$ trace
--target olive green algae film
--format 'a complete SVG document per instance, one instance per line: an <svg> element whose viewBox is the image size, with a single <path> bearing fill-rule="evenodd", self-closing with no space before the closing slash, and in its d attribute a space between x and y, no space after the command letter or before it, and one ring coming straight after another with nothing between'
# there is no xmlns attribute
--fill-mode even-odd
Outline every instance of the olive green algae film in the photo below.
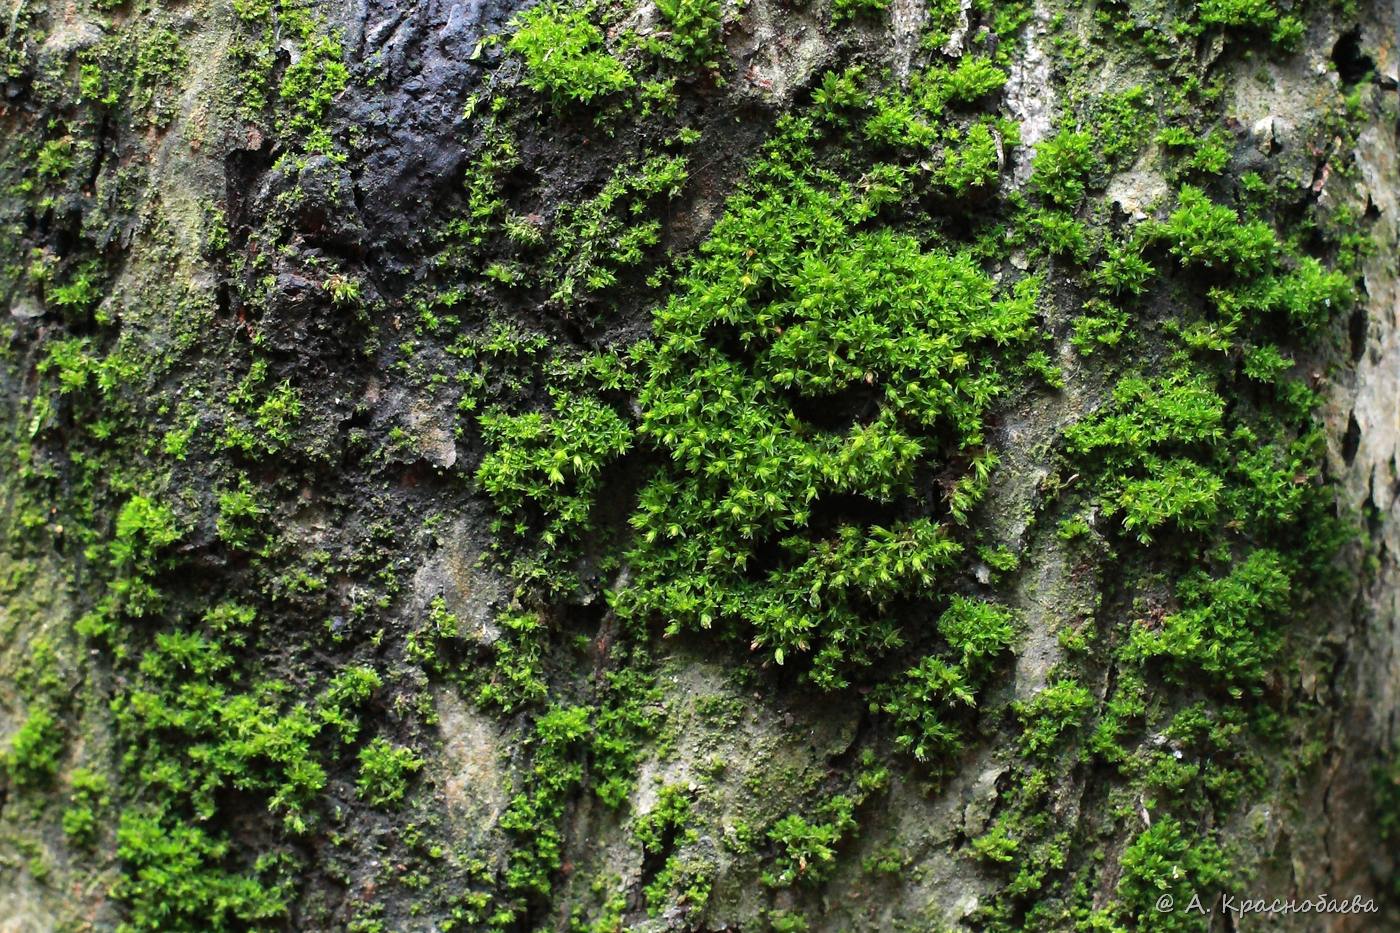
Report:
<svg viewBox="0 0 1400 933"><path fill-rule="evenodd" d="M656 0L652 2L3 0L0 16L0 884L4 931L569 931L1364 931L1400 926L1400 166L1396 12L1387 0L1031 0Z"/></svg>

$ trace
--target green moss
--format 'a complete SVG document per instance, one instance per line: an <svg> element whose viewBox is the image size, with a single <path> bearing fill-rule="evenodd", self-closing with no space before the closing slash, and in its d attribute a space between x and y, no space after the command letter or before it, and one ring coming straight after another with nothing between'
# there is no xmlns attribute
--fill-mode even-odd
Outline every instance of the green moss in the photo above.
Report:
<svg viewBox="0 0 1400 933"><path fill-rule="evenodd" d="M1088 357L1101 347L1117 347L1128 333L1130 319L1126 312L1110 302L1094 299L1085 303L1080 315L1074 319L1071 343L1079 354Z"/></svg>
<svg viewBox="0 0 1400 933"><path fill-rule="evenodd" d="M1200 916L1183 910L1166 913L1157 907L1164 894L1172 895L1174 904L1189 905L1193 896L1217 890L1229 879L1228 860L1209 838L1204 839L1172 817L1159 815L1152 825L1137 836L1122 854L1122 874L1118 883L1118 891L1123 901L1118 911L1160 930L1194 930L1200 928Z"/></svg>
<svg viewBox="0 0 1400 933"><path fill-rule="evenodd" d="M888 6L889 0L833 0L832 6L831 21L833 25L853 20L859 17L881 12Z"/></svg>
<svg viewBox="0 0 1400 933"><path fill-rule="evenodd" d="M862 88L863 70L857 65L840 72L830 71L825 72L820 83L813 91L813 109L820 118L833 123L845 123L855 111L868 105L869 98Z"/></svg>
<svg viewBox="0 0 1400 933"><path fill-rule="evenodd" d="M86 768L75 768L70 776L70 795L68 808L64 811L61 824L66 838L74 845L81 848L87 848L93 845L103 827L105 814L110 802L109 784L105 776Z"/></svg>
<svg viewBox="0 0 1400 933"><path fill-rule="evenodd" d="M1033 283L999 298L970 257L922 251L914 239L891 233L843 233L863 206L848 190L829 190L773 165L773 184L761 199L742 195L719 225L678 297L656 316L659 341L642 393L641 433L670 452L673 466L644 486L632 524L639 538L630 558L635 583L620 595L619 610L630 616L665 618L671 630L742 626L743 637L777 661L811 654L814 679L830 687L844 682L840 667L865 665L901 638L890 622L862 619L856 603L927 591L961 551L946 527L924 518L873 528L845 525L828 541L803 540L812 502L831 495L853 495L888 503L909 495L916 464L933 454L919 432L946 418L963 432L961 444L979 444L982 413L1001 388L995 371L969 369L948 382L953 367L976 366L972 348L1014 344L1032 334ZM831 433L805 424L793 413L788 393L817 398L873 387L877 415L869 423ZM756 541L776 534L785 553L781 567L756 585L741 576ZM753 352L754 363L743 367L705 345L704 333L724 327ZM976 500L975 472L949 494ZM779 269L796 271L789 284L779 284Z"/></svg>
<svg viewBox="0 0 1400 933"><path fill-rule="evenodd" d="M1284 559L1275 551L1259 548L1237 563L1226 576L1216 579L1199 573L1183 582L1180 592L1183 609L1162 619L1159 626L1136 626L1132 634L1127 656L1142 660L1160 658L1169 661L1178 677L1201 671L1239 691L1239 684L1257 684L1266 663L1277 649L1278 634L1270 624L1276 613L1287 605L1291 581Z"/></svg>
<svg viewBox="0 0 1400 933"><path fill-rule="evenodd" d="M692 905L693 910L702 909L709 895L714 870L713 866L688 860L678 850L700 838L698 832L690 826L693 792L680 786L671 785L661 788L653 809L634 820L633 835L647 857L663 860L661 866L643 889L649 913L657 917L668 904L679 903Z"/></svg>
<svg viewBox="0 0 1400 933"><path fill-rule="evenodd" d="M1124 511L1123 524L1126 531L1136 534L1140 543L1150 543L1152 530L1172 521L1181 530L1201 530L1212 524L1219 510L1219 499L1225 482L1207 468L1186 459L1159 460L1152 458L1143 463L1149 476L1125 482L1113 508Z"/></svg>
<svg viewBox="0 0 1400 933"><path fill-rule="evenodd" d="M176 542L182 534L177 524L173 510L167 505L156 502L145 496L135 495L126 501L117 514L114 536L109 548L111 562L118 570L145 572L152 571L159 553Z"/></svg>
<svg viewBox="0 0 1400 933"><path fill-rule="evenodd" d="M34 170L40 178L58 179L67 174L73 165L73 140L71 136L66 136L46 141L39 149Z"/></svg>
<svg viewBox="0 0 1400 933"><path fill-rule="evenodd" d="M974 54L961 56L953 66L934 66L914 77L912 84L923 108L934 114L950 105L973 105L983 101L1003 88L1008 78L1007 72L990 58Z"/></svg>
<svg viewBox="0 0 1400 933"><path fill-rule="evenodd" d="M765 918L769 926L774 933L806 933L810 928L806 919L801 915L788 910L775 909L768 912Z"/></svg>
<svg viewBox="0 0 1400 933"><path fill-rule="evenodd" d="M562 863L562 837L559 827L568 793L583 780L582 764L575 755L589 731L589 709L577 707L555 707L540 717L535 723L534 760L526 789L514 796L499 820L499 828L520 843L511 849L504 879L506 888L516 899L502 906L495 918L497 926L505 926L524 909L525 899L533 895L546 895L550 889L552 875Z"/></svg>
<svg viewBox="0 0 1400 933"><path fill-rule="evenodd" d="M654 50L666 57L680 61L699 62L710 62L717 50L723 18L723 3L719 0L658 0L657 9L669 27L667 37L653 46Z"/></svg>
<svg viewBox="0 0 1400 933"><path fill-rule="evenodd" d="M359 770L356 786L360 797L373 805L382 806L396 803L402 800L407 791L410 776L420 770L425 762L406 747L393 745L381 737L373 740L361 749L358 756Z"/></svg>
<svg viewBox="0 0 1400 933"><path fill-rule="evenodd" d="M200 826L170 818L149 807L124 811L117 832L117 852L125 871L112 890L113 895L129 907L123 929L158 931L224 930L260 925L281 918L286 911L291 888L276 877L280 859L270 855L260 859L250 874L232 873L223 867L230 854L228 843L212 836Z"/></svg>
<svg viewBox="0 0 1400 933"><path fill-rule="evenodd" d="M342 743L352 743L357 739L361 725L358 710L383 683L382 677L372 668L361 664L346 668L335 675L317 701L317 714L323 723L336 729Z"/></svg>
<svg viewBox="0 0 1400 933"><path fill-rule="evenodd" d="M1273 0L1200 0L1196 7L1201 22L1207 25L1262 28L1272 26L1278 17L1278 11Z"/></svg>
<svg viewBox="0 0 1400 933"><path fill-rule="evenodd" d="M337 38L302 28L300 56L284 72L278 91L280 98L288 107L287 129L304 137L306 152L329 154L335 150L325 121L333 100L344 91L350 75L343 61L344 52Z"/></svg>
<svg viewBox="0 0 1400 933"><path fill-rule="evenodd" d="M167 29L154 29L145 37L137 50L131 79L132 87L131 103L134 110L148 110L151 120L160 126L166 123L174 116L173 102L175 96L169 92L188 65L188 56L178 35Z"/></svg>
<svg viewBox="0 0 1400 933"><path fill-rule="evenodd" d="M768 833L769 840L775 845L778 853L772 869L764 874L763 882L771 887L788 887L799 882L816 884L828 877L835 866L838 845L842 838L855 828L854 801L842 794L829 799L818 809L813 822L799 814L788 814L777 821Z"/></svg>
<svg viewBox="0 0 1400 933"><path fill-rule="evenodd" d="M1025 725L1021 746L1028 755L1043 756L1055 749L1070 731L1076 729L1095 705L1094 698L1087 688L1071 678L1062 678L1048 685L1028 701L1015 704L1017 713Z"/></svg>
<svg viewBox="0 0 1400 933"><path fill-rule="evenodd" d="M1148 138L1153 121L1149 91L1141 85L1117 93L1106 95L1092 103L1094 118L1092 125L1096 150L1107 164L1114 167L1122 167L1128 164Z"/></svg>
<svg viewBox="0 0 1400 933"><path fill-rule="evenodd" d="M58 719L48 709L36 708L30 711L24 722L14 734L3 758L4 768L12 784L19 789L34 789L48 786L57 774L64 748L64 735Z"/></svg>
<svg viewBox="0 0 1400 933"><path fill-rule="evenodd" d="M1021 219L1023 230L1017 233L1035 255L1059 258L1082 265L1090 256L1091 246L1088 231L1084 225L1067 212L1050 209L1042 209L1025 213Z"/></svg>
<svg viewBox="0 0 1400 933"><path fill-rule="evenodd" d="M1167 831L1131 843L1116 896L1112 863L1095 876L1081 833L1053 825L1055 768L1105 764L1152 808L1153 824L1220 825L1246 766L1235 759L1242 720L1173 718L1171 740L1210 749L1186 761L1137 748L1182 698L1252 691L1289 643L1269 636L1305 592L1325 535L1315 534L1318 439L1302 427L1316 396L1288 373L1292 328L1318 332L1353 298L1347 276L1301 254L1331 234L1271 228L1269 199L1251 196L1246 214L1187 193L1166 223L1107 238L1104 205L1083 205L1087 192L1136 153L1157 102L1190 127L1213 88L1185 80L1178 95L1135 88L1098 106L1064 98L1084 134L1062 132L1036 153L1035 211L996 195L998 151L1017 145L1006 124L985 114L1005 82L1007 57L1030 6L976 3L968 43L984 52L913 74L906 89L842 61L812 94L817 124L787 119L697 256L671 266L664 203L682 190L690 166L672 154L680 70L609 46L591 11L531 10L509 49L526 63L526 84L556 104L555 123L533 126L498 93L466 188L467 209L426 278L450 287L412 302L405 341L421 374L449 339L465 411L486 411L479 484L497 508L503 553L529 551L512 569L519 588L485 664L460 663L456 621L439 600L406 634L373 616L391 605L404 568L319 553L301 561L269 549L233 559L216 584L320 623L348 575L355 618L315 660L240 604L220 603L204 615L181 581L191 567L174 548L187 521L201 562L263 547L258 519L301 483L295 442L320 390L256 367L223 411L224 456L255 458L263 485L222 473L199 485L178 465L198 436L188 413L156 416L173 483L122 449L125 421L108 407L133 389L133 356L104 356L105 266L68 256L34 261L30 285L68 322L36 356L44 394L26 412L25 466L38 489L83 483L85 529L47 504L16 511L32 535L60 522L88 548L101 599L82 626L128 687L116 701L121 783L142 799L121 820L122 902L134 929L239 929L286 925L296 865L246 856L246 843L328 832L327 775L389 675L344 661L350 646L408 662L411 677L450 680L528 729L503 830L511 846L495 898L471 890L459 906L458 926L509 928L544 917L564 868L562 829L582 793L621 809L644 756L667 754L658 687L641 647L658 631L687 632L731 660L755 692L792 689L790 672L827 690L867 687L878 710L870 731L933 763L974 732L1015 724L976 709L1015 635L1010 614L996 606L1020 570L978 510L997 470L993 421L1008 396L1034 406L1057 377L1037 327L1038 275L1020 281L1000 242L1012 226L1053 287L1085 288L1073 342L1083 355L1109 348L1117 392L1063 437L1066 459L1037 492L1073 544L1074 574L1109 574L1128 599L1146 589L1169 604L1075 606L1061 639L1110 686L1103 712L1069 672L1015 712L1039 775L1016 768L998 783L1000 814L972 848L1003 876L1002 929L1150 923L1136 902L1184 873L1209 882L1212 841L1184 846ZM332 101L347 84L342 48L299 3L236 3L248 28L246 88L289 151L334 151ZM649 68L635 158L550 216L508 185L519 138L534 158L567 106L621 99ZM809 802L776 822L750 815L722 842L731 853L771 855L771 883L819 889L854 833L860 793ZM692 836L712 799L669 787L660 806L635 822L647 909L678 916L706 900L713 867ZM481 327L480 299L511 309L549 292L546 307L613 339L635 282L661 288L652 341L595 355ZM659 7L668 38L642 50L700 65L718 56L721 5L703 0ZM66 123L49 127L34 181L52 197L84 173L90 143ZM387 804L406 800L414 754L379 738L361 776ZM75 773L66 827L77 844L100 837L105 790ZM1173 170L1209 174L1227 167L1228 147L1194 136ZM603 596L595 578L618 582L597 640L578 631L573 603ZM111 106L119 84L84 59L76 75L86 107ZM377 698L409 718L430 712L431 691L392 690ZM170 57L154 43L143 80L159 109ZM1071 919L1071 884L1125 901ZM588 930L612 929L637 905L614 895ZM936 3L927 42L940 46L961 8ZM45 449L71 421L81 426L68 459L50 464ZM1136 575L1141 566L1174 577L1199 569L1175 594ZM325 278L332 304L360 305L354 281ZM270 679L247 659L272 657L272 642L287 679ZM1251 17L1202 7L1199 18L1230 27ZM399 873L417 891L428 872L418 863ZM798 913L772 912L774 927L802 928ZM1180 51L1163 29L1140 46ZM364 928L403 920L361 910ZM95 517L119 512L110 542ZM132 442L160 451L160 432ZM388 452L412 438L387 433Z"/></svg>
<svg viewBox="0 0 1400 933"><path fill-rule="evenodd" d="M502 630L500 639L494 645L496 660L490 680L480 688L477 697L479 703L500 707L504 712L511 712L523 705L543 699L547 693L542 666L543 645L546 635L545 628L537 613L512 611L498 614L495 620Z"/></svg>
<svg viewBox="0 0 1400 933"><path fill-rule="evenodd" d="M86 388L96 362L89 352L90 342L83 338L70 338L51 342L48 346L46 355L37 366L39 373L46 375L52 372L56 375L60 394L68 394L81 391Z"/></svg>
<svg viewBox="0 0 1400 933"><path fill-rule="evenodd" d="M50 288L46 297L48 302L81 318L93 309L101 297L101 291L99 279L100 271L96 262L87 262L75 269L63 284L55 284Z"/></svg>
<svg viewBox="0 0 1400 933"><path fill-rule="evenodd" d="M1103 259L1093 272L1093 280L1103 291L1111 295L1141 295L1156 276L1156 269L1142 256L1146 245L1135 239L1125 242L1107 244Z"/></svg>
<svg viewBox="0 0 1400 933"><path fill-rule="evenodd" d="M554 249L549 260L558 282L551 300L567 303L574 301L579 293L603 291L617 284L619 272L642 264L660 240L661 222L647 216L650 207L664 197L667 201L679 195L687 180L686 158L675 156L655 156L635 165L620 165L597 196L578 205L566 205L560 208L553 233Z"/></svg>
<svg viewBox="0 0 1400 933"><path fill-rule="evenodd" d="M247 417L228 417L221 442L225 447L255 458L263 458L283 452L294 441L294 433L302 414L300 394L288 379L269 389L263 389L267 379L266 361L257 359L248 374L231 395L230 400L235 406L247 412Z"/></svg>
<svg viewBox="0 0 1400 933"><path fill-rule="evenodd" d="M341 161L345 155L331 135L331 106L349 85L350 76L340 35L327 27L325 21L306 0L234 0L232 8L242 28L230 44L230 55L236 66L240 114L247 120L260 120L269 115L286 147L279 161L297 163L313 152ZM295 50L289 65L279 70L279 55L285 55L288 47Z"/></svg>
<svg viewBox="0 0 1400 933"><path fill-rule="evenodd" d="M252 550L255 543L260 536L260 518L267 511L259 502L255 494L255 487L244 477L240 477L240 484L237 488L226 490L219 495L218 502L219 515L215 526L221 539L231 547L243 550Z"/></svg>
<svg viewBox="0 0 1400 933"><path fill-rule="evenodd" d="M1000 166L998 142L989 126L981 123L972 126L963 137L950 136L939 178L940 182L946 185L956 194L964 195L971 191L986 188L998 182Z"/></svg>
<svg viewBox="0 0 1400 933"><path fill-rule="evenodd" d="M603 34L589 19L588 10L570 10L556 4L541 4L519 16L514 24L516 30L508 45L509 50L523 57L526 69L525 83L536 92L546 94L558 109L574 104L586 104L633 87L634 79L623 64L603 50ZM697 27L705 20L702 15L696 22Z"/></svg>
<svg viewBox="0 0 1400 933"><path fill-rule="evenodd" d="M962 713L976 705L976 694L991 672L993 662L1011 646L1015 636L1010 613L999 607L956 596L938 620L938 630L947 645L944 654L927 656L879 693L872 706L889 715L894 724L896 745L922 762L951 759L962 747L960 721L966 718Z"/></svg>
<svg viewBox="0 0 1400 933"><path fill-rule="evenodd" d="M503 890L492 916L492 929L506 928L535 900L548 894L562 862L562 822L570 796L590 773L593 793L607 806L619 808L631 792L643 744L656 734L660 696L643 653L631 658L622 653L617 670L607 672L597 682L595 707L548 705L536 716L530 750L532 761L498 824L513 842L503 879ZM691 874L678 863L661 884L703 884L702 876ZM655 829L664 836L669 817L658 816ZM651 839L646 828L642 836Z"/></svg>
<svg viewBox="0 0 1400 933"><path fill-rule="evenodd" d="M1277 248L1275 236L1269 226L1261 221L1242 222L1236 212L1225 206L1212 203L1200 189L1190 186L1181 188L1178 209L1171 214L1159 233L1170 245L1170 252L1185 266L1213 268L1245 275L1255 274L1265 270L1272 264Z"/></svg>
<svg viewBox="0 0 1400 933"><path fill-rule="evenodd" d="M1094 153L1094 141L1089 133L1064 130L1037 145L1030 184L1031 189L1056 205L1072 208L1080 203L1085 196L1088 177L1097 167L1098 163Z"/></svg>
<svg viewBox="0 0 1400 933"><path fill-rule="evenodd" d="M521 536L531 535L542 544L546 553L571 553L589 527L593 500L602 482L602 468L626 452L633 443L633 429L609 406L589 396L557 393L551 416L533 412L513 416L498 409L486 412L480 419L483 434L492 452L483 459L475 479L504 514L514 516L514 525L500 529Z"/></svg>

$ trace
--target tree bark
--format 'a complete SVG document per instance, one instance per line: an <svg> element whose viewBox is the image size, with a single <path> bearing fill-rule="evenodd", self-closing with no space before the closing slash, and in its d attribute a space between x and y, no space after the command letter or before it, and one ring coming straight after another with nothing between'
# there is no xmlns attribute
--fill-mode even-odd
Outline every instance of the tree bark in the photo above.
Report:
<svg viewBox="0 0 1400 933"><path fill-rule="evenodd" d="M650 4L145 2L4 0L0 155L3 506L0 510L0 898L3 930L1381 930L1400 924L1400 564L1400 199L1397 7L1388 2L971 2L967 0L670 0Z"/></svg>

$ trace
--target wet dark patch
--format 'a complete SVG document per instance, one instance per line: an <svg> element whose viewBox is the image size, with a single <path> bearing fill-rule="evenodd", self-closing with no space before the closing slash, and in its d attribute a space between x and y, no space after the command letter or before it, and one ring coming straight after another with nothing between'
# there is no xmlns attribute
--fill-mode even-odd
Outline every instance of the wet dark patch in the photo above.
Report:
<svg viewBox="0 0 1400 933"><path fill-rule="evenodd" d="M1364 304L1358 304L1351 313L1348 320L1348 332L1350 348L1350 355L1353 362L1359 362L1365 353L1366 345L1366 338L1369 327L1369 320L1367 310Z"/></svg>
<svg viewBox="0 0 1400 933"><path fill-rule="evenodd" d="M1343 34L1334 45L1331 54L1331 58L1343 83L1349 85L1353 85L1369 78L1374 72L1375 67L1374 60L1363 51L1361 43L1360 28L1356 27Z"/></svg>
<svg viewBox="0 0 1400 933"><path fill-rule="evenodd" d="M1353 463L1358 452L1361 432L1354 410L1349 416L1347 428L1342 440L1342 455L1345 462L1349 465Z"/></svg>

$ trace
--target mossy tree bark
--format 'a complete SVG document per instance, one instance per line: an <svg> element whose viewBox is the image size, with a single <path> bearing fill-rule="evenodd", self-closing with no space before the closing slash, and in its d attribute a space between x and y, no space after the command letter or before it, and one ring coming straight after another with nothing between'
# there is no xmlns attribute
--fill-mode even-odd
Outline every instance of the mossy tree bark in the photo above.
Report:
<svg viewBox="0 0 1400 933"><path fill-rule="evenodd" d="M4 548L0 555L0 885L8 930L885 930L1382 929L1398 922L1400 632L1400 251L1396 15L1389 2L933 0L384 3L5 0L0 148ZM1248 898L1298 900L1293 914L1231 915Z"/></svg>

